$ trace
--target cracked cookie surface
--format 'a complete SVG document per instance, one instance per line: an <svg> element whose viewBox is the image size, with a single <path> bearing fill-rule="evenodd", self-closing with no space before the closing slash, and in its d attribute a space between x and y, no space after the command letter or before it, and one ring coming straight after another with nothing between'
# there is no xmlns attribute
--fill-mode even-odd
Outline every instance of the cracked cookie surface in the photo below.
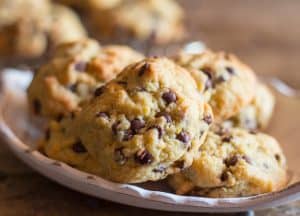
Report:
<svg viewBox="0 0 300 216"><path fill-rule="evenodd" d="M95 91L94 97L82 110L75 119L76 134L78 134L81 141L88 151L101 165L102 169L100 175L105 178L118 182L133 183L159 180L186 167L190 166L197 151L204 139L209 126L214 120L209 106L205 104L196 88L196 84L189 73L166 58L149 58L129 66L114 80Z"/></svg>
<svg viewBox="0 0 300 216"><path fill-rule="evenodd" d="M125 46L107 46L101 47L96 41L89 39L85 39L64 44L58 47L53 57L45 64L40 67L35 75L33 80L30 85L28 91L28 96L29 102L34 112L43 116L54 118L60 117L79 110L81 105L92 96L95 89L109 81L113 78L127 65L142 59L143 55Z"/></svg>
<svg viewBox="0 0 300 216"><path fill-rule="evenodd" d="M174 57L174 61L189 71L196 81L199 91L205 94L208 102L212 108L216 121L221 122L239 113L241 109L250 103L254 96L256 83L256 78L252 70L233 55L220 52L216 53L211 51L205 51L204 53L198 54L190 54L182 53Z"/></svg>
<svg viewBox="0 0 300 216"><path fill-rule="evenodd" d="M188 194L212 197L228 197L249 196L279 190L285 186L287 182L286 161L282 151L277 141L272 137L261 133L253 134L243 129L237 128L225 129L220 126L215 126L209 132L204 144L200 147L200 151L192 166L180 173L170 177L169 182L178 194Z"/></svg>

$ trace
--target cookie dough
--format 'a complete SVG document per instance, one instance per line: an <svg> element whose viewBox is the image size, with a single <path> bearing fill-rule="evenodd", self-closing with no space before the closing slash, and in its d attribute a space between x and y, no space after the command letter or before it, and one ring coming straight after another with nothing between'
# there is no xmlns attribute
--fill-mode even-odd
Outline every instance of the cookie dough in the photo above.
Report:
<svg viewBox="0 0 300 216"><path fill-rule="evenodd" d="M185 32L183 22L184 14L182 8L178 5L176 1L170 0L135 0L131 1L124 1L116 7L106 11L93 10L91 13L91 22L95 29L99 29L100 32L95 33L104 37L120 39L128 38L130 39L135 38L142 41L147 40L158 43L165 43L173 41L177 41L183 38Z"/></svg>
<svg viewBox="0 0 300 216"><path fill-rule="evenodd" d="M270 120L272 116L275 103L275 99L272 93L266 85L259 83L256 87L255 92L256 90L255 96L251 103L247 106L243 108L239 114L235 116L224 122L224 125L231 127L233 126L245 128L251 130L264 129L267 127Z"/></svg>
<svg viewBox="0 0 300 216"><path fill-rule="evenodd" d="M80 110L80 106L92 96L95 89L109 81L113 78L127 65L142 59L143 55L125 46L111 46L101 47L96 41L89 39L84 39L76 42L63 44L59 46L54 55L48 62L40 67L34 77L28 89L28 99L34 113L51 118L60 118L73 112Z"/></svg>
<svg viewBox="0 0 300 216"><path fill-rule="evenodd" d="M219 126L210 130L207 137L191 167L185 170L181 173L170 177L169 182L170 184L178 194L187 194L212 197L233 197L248 196L280 190L285 186L287 182L286 161L282 151L277 141L272 137L261 133L253 134L243 129L237 128L225 129Z"/></svg>
<svg viewBox="0 0 300 216"><path fill-rule="evenodd" d="M169 174L175 173L191 165L194 157L203 141L209 126L214 119L210 108L202 99L196 88L196 83L187 71L165 58L148 58L125 68L115 80L95 90L93 99L83 106L75 119L75 133L79 136L80 140L90 154L95 158L102 168L100 175L105 178L116 182L131 183L154 181L165 178Z"/></svg>
<svg viewBox="0 0 300 216"><path fill-rule="evenodd" d="M242 63L238 58L231 54L220 52L205 51L204 53L198 54L190 54L182 53L173 58L175 62L188 70L197 82L198 90L206 95L206 99L212 108L216 121L221 122L239 113L241 109L250 103L253 99L255 93L256 79L253 71L247 66Z"/></svg>

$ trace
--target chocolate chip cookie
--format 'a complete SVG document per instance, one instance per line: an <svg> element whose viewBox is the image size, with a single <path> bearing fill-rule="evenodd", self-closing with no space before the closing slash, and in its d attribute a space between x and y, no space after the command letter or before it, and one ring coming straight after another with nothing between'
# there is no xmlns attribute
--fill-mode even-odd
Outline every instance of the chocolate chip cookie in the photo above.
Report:
<svg viewBox="0 0 300 216"><path fill-rule="evenodd" d="M62 42L76 39L86 37L86 33L77 15L69 9L64 6L53 4L47 0L4 0L0 2L0 55L5 57L16 58L22 58L26 59L39 57L45 54L51 48Z"/></svg>
<svg viewBox="0 0 300 216"><path fill-rule="evenodd" d="M254 134L243 129L237 128L225 129L220 126L216 126L210 130L207 137L191 167L185 170L181 173L173 176L169 179L170 184L178 194L188 194L212 197L228 197L249 196L279 190L285 186L287 182L286 161L278 142L272 137L261 133Z"/></svg>
<svg viewBox="0 0 300 216"><path fill-rule="evenodd" d="M148 58L125 68L116 79L95 90L94 96L82 109L75 118L75 132L87 150L101 165L101 176L115 182L134 183L163 179L168 175L179 171L191 165L193 159L204 139L209 126L213 120L213 116L210 107L206 104L196 88L196 83L187 71L165 58Z"/></svg>
<svg viewBox="0 0 300 216"><path fill-rule="evenodd" d="M196 80L199 92L204 93L208 102L212 108L216 121L221 122L239 113L241 109L250 103L253 99L255 93L256 79L252 70L241 62L238 58L233 55L220 52L216 53L211 51L206 51L201 54L191 54L181 53L174 58L174 61L188 70L194 78Z"/></svg>
<svg viewBox="0 0 300 216"><path fill-rule="evenodd" d="M69 114L80 109L81 104L88 100L92 96L95 89L109 81L113 78L127 65L142 59L143 55L125 46L113 46L101 47L96 41L89 39L82 40L64 44L59 47L52 58L45 64L40 67L36 73L33 80L30 85L28 91L28 99L33 111L37 114L52 118L59 118Z"/></svg>
<svg viewBox="0 0 300 216"><path fill-rule="evenodd" d="M124 1L116 7L104 11L100 10L92 10L90 20L94 29L98 29L102 32L94 32L102 37L118 39L130 38L134 38L142 41L147 40L158 43L165 43L173 41L177 41L183 38L185 32L183 22L184 14L182 8L178 5L176 1L170 0L134 0L132 1Z"/></svg>

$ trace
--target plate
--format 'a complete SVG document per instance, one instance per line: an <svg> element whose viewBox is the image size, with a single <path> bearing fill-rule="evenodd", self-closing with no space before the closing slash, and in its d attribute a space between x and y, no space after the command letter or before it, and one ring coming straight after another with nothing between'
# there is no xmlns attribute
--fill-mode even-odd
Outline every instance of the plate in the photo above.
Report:
<svg viewBox="0 0 300 216"><path fill-rule="evenodd" d="M299 125L300 115L297 114L300 108L300 101L297 92L287 86L279 80L275 79L268 79L276 88L275 94L277 99L277 104L274 117L268 132L276 136L281 143L288 160L289 168L289 172L291 177L289 185L284 189L277 192L242 198L210 198L187 196L183 196L172 194L165 186L163 182L159 183L149 183L137 185L121 184L114 183L101 178L75 169L61 162L49 158L35 150L34 144L41 134L42 122L29 114L27 107L26 94L26 90L32 78L32 73L29 71L23 71L11 69L7 69L1 73L2 89L0 96L0 131L5 138L9 147L16 156L38 172L50 179L71 189L96 197L101 198L115 202L138 207L161 210L181 212L236 212L245 211L251 209L261 209L280 205L300 199L300 156L300 148L298 142L300 140Z"/></svg>

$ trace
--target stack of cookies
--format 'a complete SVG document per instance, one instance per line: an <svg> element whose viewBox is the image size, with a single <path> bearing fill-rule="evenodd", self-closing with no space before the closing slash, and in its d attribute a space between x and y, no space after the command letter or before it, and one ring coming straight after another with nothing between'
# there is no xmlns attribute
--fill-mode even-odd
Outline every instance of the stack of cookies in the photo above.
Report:
<svg viewBox="0 0 300 216"><path fill-rule="evenodd" d="M60 45L52 58L38 69L28 90L28 100L33 112L48 119L48 126L41 144L41 149L47 156L66 163L81 170L98 175L111 181L123 183L138 183L165 179L177 194L182 194L215 197L228 197L247 196L270 192L283 188L287 183L286 161L278 142L272 137L257 131L266 128L272 115L275 101L269 89L257 79L253 71L233 55L220 52L216 53L208 50L200 54L179 53L174 57L147 57L129 47L112 45L102 46L90 38Z"/></svg>

